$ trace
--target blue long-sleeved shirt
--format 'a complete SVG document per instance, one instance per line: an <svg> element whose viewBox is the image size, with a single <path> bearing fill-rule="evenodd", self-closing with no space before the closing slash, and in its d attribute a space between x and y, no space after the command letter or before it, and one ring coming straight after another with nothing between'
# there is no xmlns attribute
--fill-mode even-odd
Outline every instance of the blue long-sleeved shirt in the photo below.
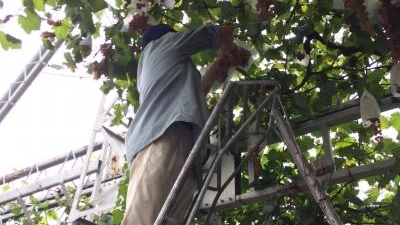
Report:
<svg viewBox="0 0 400 225"><path fill-rule="evenodd" d="M176 32L178 33L171 32L164 35L158 39L149 43L143 51L138 65L137 78L138 91L140 95L139 99L140 105L128 130L125 144L127 161L131 162L137 153L159 137L160 137L171 124L177 121L184 121L194 124L195 129L200 130L204 125L208 117L208 112L204 94L201 83L201 77L199 72L193 63L190 56L200 51L212 48L217 48L220 43L220 35L216 26L204 26L186 33Z"/></svg>

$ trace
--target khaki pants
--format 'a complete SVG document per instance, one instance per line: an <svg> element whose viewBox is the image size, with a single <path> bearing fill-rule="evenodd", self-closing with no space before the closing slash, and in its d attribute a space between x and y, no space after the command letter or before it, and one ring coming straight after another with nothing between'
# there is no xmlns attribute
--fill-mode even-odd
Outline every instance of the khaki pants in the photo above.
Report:
<svg viewBox="0 0 400 225"><path fill-rule="evenodd" d="M182 122L176 122L168 128L163 135L143 150L138 153L130 167L130 179L128 189L126 204L126 212L123 220L122 225L152 225L157 217L176 179L184 164L193 144L191 129ZM195 188L195 180L192 172L190 172L184 184L179 193L170 213L167 218L167 225L178 225L183 224L185 215L193 197Z"/></svg>

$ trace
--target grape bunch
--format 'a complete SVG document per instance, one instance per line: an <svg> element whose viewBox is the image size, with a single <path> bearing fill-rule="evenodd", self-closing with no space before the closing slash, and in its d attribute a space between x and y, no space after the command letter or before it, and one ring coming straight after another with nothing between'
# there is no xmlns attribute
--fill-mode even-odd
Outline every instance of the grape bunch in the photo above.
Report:
<svg viewBox="0 0 400 225"><path fill-rule="evenodd" d="M141 35L144 33L148 26L148 15L147 15L144 13L140 14L135 14L132 19L129 23L128 33L133 34Z"/></svg>
<svg viewBox="0 0 400 225"><path fill-rule="evenodd" d="M104 74L105 77L109 77L108 66L108 62L110 61L114 54L114 50L112 49L110 44L105 43L105 44L100 45L100 49L99 50L102 54L103 55L103 59L99 62L95 61L89 64L88 66L89 72L93 74L93 78L97 80L98 79Z"/></svg>
<svg viewBox="0 0 400 225"><path fill-rule="evenodd" d="M105 44L100 45L100 51L104 57L109 58L111 58L112 57L114 52L113 51L110 44L105 43Z"/></svg>
<svg viewBox="0 0 400 225"><path fill-rule="evenodd" d="M391 52L394 61L400 62L400 22L399 24L400 18L400 3L393 4L388 0L380 0L381 4L380 13L381 19L380 21L385 31L385 35L389 45Z"/></svg>
<svg viewBox="0 0 400 225"><path fill-rule="evenodd" d="M242 47L236 45L232 51L228 56L229 60L229 66L238 66L245 67L248 63L251 55L250 51Z"/></svg>
<svg viewBox="0 0 400 225"><path fill-rule="evenodd" d="M91 54L92 50L92 45L88 45L84 44L86 45L81 45L80 48L81 48L80 50L81 54L83 57L87 57Z"/></svg>
<svg viewBox="0 0 400 225"><path fill-rule="evenodd" d="M368 14L365 5L362 3L365 1L361 0L345 0L344 3L344 7L348 10L352 12L357 19L360 26L362 30L371 35L374 35L374 31L372 26L369 22L368 18Z"/></svg>
<svg viewBox="0 0 400 225"><path fill-rule="evenodd" d="M61 26L62 24L63 23L59 20L56 21L51 19L48 19L47 22L48 25L56 27L57 26Z"/></svg>
<svg viewBox="0 0 400 225"><path fill-rule="evenodd" d="M108 68L108 58L104 58L99 62L95 61L89 64L88 66L89 72L91 72L93 75L93 79L97 80L98 79L104 74L104 76L109 77Z"/></svg>
<svg viewBox="0 0 400 225"><path fill-rule="evenodd" d="M380 123L380 119L378 118L373 118L368 120L371 122L371 127L374 132L374 137L375 141L377 142L379 146L383 146L383 140L382 131Z"/></svg>
<svg viewBox="0 0 400 225"><path fill-rule="evenodd" d="M257 17L258 21L267 21L274 17L275 15L273 11L272 11L270 7L272 6L275 0L257 0L256 7L257 13Z"/></svg>
<svg viewBox="0 0 400 225"><path fill-rule="evenodd" d="M53 38L55 37L55 33L53 32L52 32L45 31L41 33L40 36L41 38L46 39Z"/></svg>

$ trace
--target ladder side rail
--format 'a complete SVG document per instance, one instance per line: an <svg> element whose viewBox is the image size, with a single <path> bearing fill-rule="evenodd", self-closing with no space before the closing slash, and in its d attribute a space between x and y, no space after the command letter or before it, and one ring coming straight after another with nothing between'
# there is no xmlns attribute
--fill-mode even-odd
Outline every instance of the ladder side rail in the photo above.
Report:
<svg viewBox="0 0 400 225"><path fill-rule="evenodd" d="M77 220L77 215L80 215L80 211L78 208L78 204L80 200L81 193L85 185L85 181L90 160L91 156L92 155L97 134L100 133L103 128L102 124L103 124L109 111L111 110L114 104L117 100L119 96L115 96L112 101L106 104L106 99L107 95L103 94L100 102L97 116L95 120L93 129L92 134L89 141L88 149L86 153L86 158L84 162L83 168L79 179L78 186L75 193L72 204L70 214L67 220L68 223L72 223L76 218Z"/></svg>
<svg viewBox="0 0 400 225"><path fill-rule="evenodd" d="M299 169L302 176L315 200L319 205L321 209L325 215L327 219L329 224L334 225L339 225L343 224L339 216L333 207L331 203L329 198L325 192L321 183L318 179L313 168L309 162L305 158L301 152L297 143L295 139L295 135L288 121L284 117L277 109L273 109L272 113L276 122L277 127L282 136L282 139L286 145L290 152L293 158L295 163Z"/></svg>
<svg viewBox="0 0 400 225"><path fill-rule="evenodd" d="M228 98L230 93L235 85L235 82L229 82L222 94L220 99L215 106L210 116L200 134L193 147L174 184L166 200L163 205L163 206L158 215L154 225L161 225L164 221L165 217L175 200L179 190L184 180L191 168L198 154L205 145L210 132L217 119L219 114Z"/></svg>
<svg viewBox="0 0 400 225"><path fill-rule="evenodd" d="M35 65L32 69L29 74L24 80L23 82L18 83L17 89L15 91L11 91L11 96L9 96L9 100L2 105L1 104L0 111L0 123L5 118L8 113L17 102L20 98L25 92L30 85L40 73L40 72L51 58L52 58L56 51L61 45L63 42L63 40L58 40L54 45L54 50L49 51L51 50L45 52L43 58L41 58L40 62Z"/></svg>
<svg viewBox="0 0 400 225"><path fill-rule="evenodd" d="M252 143L252 147L248 150L247 155L241 156L239 151L240 158L235 163L236 167L234 168L232 173L227 177L225 181L217 191L216 189L216 193L210 206L205 205L200 208L204 209L208 209L208 212L205 217L204 222L206 223L212 220L211 218L213 215L213 210L225 189L229 186L231 181L234 179L236 180L239 175L240 178L240 173L243 169L244 162L250 162L249 158L250 158L251 154L257 150L257 147L261 145L267 137L271 130L273 123L272 117L270 117L264 134L254 140L254 143ZM242 111L241 124L247 119L248 115L247 109L248 101L247 101L249 94L249 85L244 85L243 90L242 107ZM260 125L260 114L262 113L257 113L255 125L258 126ZM237 195L241 193L241 186L235 186L236 194ZM266 94L266 86L262 84L262 88L261 92ZM258 98L258 104L262 102L262 98ZM251 182L250 179L250 167L249 170L249 182ZM257 131L260 128L256 128ZM200 199L199 201L205 201ZM273 107L273 104L270 106Z"/></svg>
<svg viewBox="0 0 400 225"><path fill-rule="evenodd" d="M219 149L219 154L217 157L217 159L210 169L211 172L208 173L203 185L203 186L198 197L198 200L194 206L190 215L187 221L186 222L187 225L190 225L191 222L194 218L196 213L199 208L201 201L201 200L204 196L207 187L211 180L212 176L212 171L214 171L218 162L219 162L222 156L222 154L232 147L232 146L249 125L256 119L256 115L261 112L261 111L267 103L269 103L278 92L280 87L276 86L272 91L270 95L262 101L262 102L257 108L254 113L250 116L246 120L243 124L232 137L224 146L220 151Z"/></svg>
<svg viewBox="0 0 400 225"><path fill-rule="evenodd" d="M81 194L84 184L91 155L93 151L94 145L94 144L99 127L98 126L99 122L104 120L105 113L104 112L104 107L106 95L103 95L100 102L99 107L98 114L95 120L95 122L91 137L90 138L87 152L86 153L86 158L84 161L83 169L82 169L77 188L74 196L73 201L71 208L70 217L80 210L77 209ZM74 221L69 218L68 217L68 221L70 222Z"/></svg>
<svg viewBox="0 0 400 225"><path fill-rule="evenodd" d="M96 178L94 184L92 193L90 197L91 201L95 201L100 191L100 187L103 176L103 173L106 167L106 159L108 151L106 151L110 149L110 145L109 145L106 140L105 143L103 146L102 152L102 156L101 163L102 161L101 167L96 174ZM87 220L92 221L94 216L93 214L89 214Z"/></svg>

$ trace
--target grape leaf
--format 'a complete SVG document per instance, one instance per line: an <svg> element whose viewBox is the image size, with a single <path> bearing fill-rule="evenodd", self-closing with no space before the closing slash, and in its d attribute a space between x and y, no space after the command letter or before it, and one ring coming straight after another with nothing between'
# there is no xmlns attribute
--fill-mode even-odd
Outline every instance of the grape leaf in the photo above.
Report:
<svg viewBox="0 0 400 225"><path fill-rule="evenodd" d="M93 12L97 12L107 7L107 3L105 1L101 0L88 0L89 3L92 8Z"/></svg>
<svg viewBox="0 0 400 225"><path fill-rule="evenodd" d="M398 112L394 113L391 116L390 121L395 129L398 131L400 131L400 113Z"/></svg>
<svg viewBox="0 0 400 225"><path fill-rule="evenodd" d="M56 211L54 210L48 210L47 212L47 216L52 220L56 221L60 218L59 217Z"/></svg>
<svg viewBox="0 0 400 225"><path fill-rule="evenodd" d="M45 5L43 0L33 0L34 7L36 10L43 11L45 10Z"/></svg>
<svg viewBox="0 0 400 225"><path fill-rule="evenodd" d="M17 49L21 47L21 40L18 39L12 36L1 31L0 32L0 43L1 47L5 50L12 49Z"/></svg>
<svg viewBox="0 0 400 225"><path fill-rule="evenodd" d="M53 29L55 34L58 39L64 39L68 37L70 31L72 26L68 20L63 20L61 24L61 26L57 26L53 27Z"/></svg>
<svg viewBox="0 0 400 225"><path fill-rule="evenodd" d="M41 21L40 17L39 16L35 11L28 8L26 8L25 12L26 16L19 16L18 18L18 22L26 33L30 34L33 30L37 30L40 29Z"/></svg>
<svg viewBox="0 0 400 225"><path fill-rule="evenodd" d="M57 6L58 2L58 0L46 0L46 4L54 7Z"/></svg>

